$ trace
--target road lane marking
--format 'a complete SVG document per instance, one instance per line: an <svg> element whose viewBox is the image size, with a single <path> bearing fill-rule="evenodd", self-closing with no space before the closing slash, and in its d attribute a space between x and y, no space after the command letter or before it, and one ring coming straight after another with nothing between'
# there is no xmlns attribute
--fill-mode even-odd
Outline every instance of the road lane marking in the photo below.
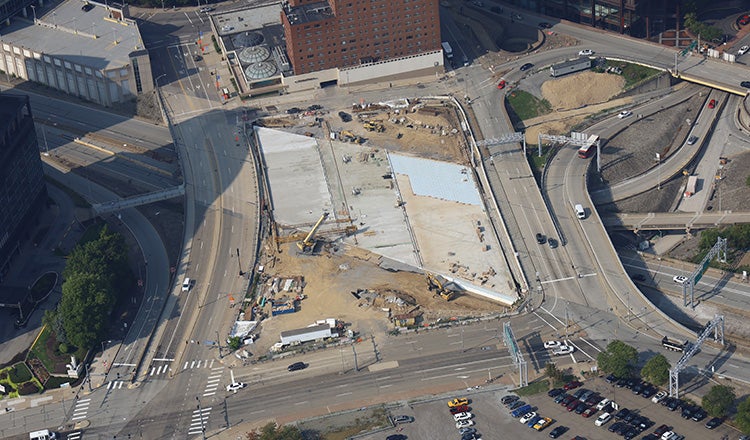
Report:
<svg viewBox="0 0 750 440"><path fill-rule="evenodd" d="M350 395L354 394L351 392L344 392L346 393L341 393L336 395L336 397L341 397Z"/></svg>
<svg viewBox="0 0 750 440"><path fill-rule="evenodd" d="M554 330L556 330L558 329L543 318L536 312L534 312L534 316L535 315L540 319L546 324Z"/></svg>

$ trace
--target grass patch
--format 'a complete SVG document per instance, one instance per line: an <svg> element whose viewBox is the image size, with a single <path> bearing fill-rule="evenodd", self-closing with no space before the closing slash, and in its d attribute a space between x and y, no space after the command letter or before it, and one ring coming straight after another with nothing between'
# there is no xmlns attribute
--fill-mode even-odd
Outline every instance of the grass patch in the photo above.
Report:
<svg viewBox="0 0 750 440"><path fill-rule="evenodd" d="M353 424L323 433L322 438L326 440L344 440L355 435L372 430L376 428L384 427L389 425L389 423L386 411L382 407L374 410L369 417L357 418L355 419Z"/></svg>
<svg viewBox="0 0 750 440"><path fill-rule="evenodd" d="M35 357L39 359L44 365L48 371L53 371L54 366L54 362L49 356L46 349L47 341L51 336L52 334L49 327L45 326L36 342L32 347L29 354L29 357Z"/></svg>
<svg viewBox="0 0 750 440"><path fill-rule="evenodd" d="M549 391L549 382L546 378L532 383L525 387L518 388L512 391L520 396L525 396L534 395L539 393Z"/></svg>
<svg viewBox="0 0 750 440"><path fill-rule="evenodd" d="M551 112L552 108L550 104L547 100L541 100L529 93L522 90L515 90L507 95L507 99L513 111L520 120L525 120L540 116Z"/></svg>
<svg viewBox="0 0 750 440"><path fill-rule="evenodd" d="M55 376L51 376L46 383L45 386L46 389L54 389L59 388L63 384L68 383L72 386L76 386L82 379L74 379L69 377Z"/></svg>
<svg viewBox="0 0 750 440"><path fill-rule="evenodd" d="M9 369L9 378L13 383L19 384L31 380L32 376L31 372L28 368L23 362L19 362Z"/></svg>
<svg viewBox="0 0 750 440"><path fill-rule="evenodd" d="M81 208L90 208L91 206L86 200L77 193L68 187L64 185L60 182L48 176L45 176L45 179L50 183L54 185L66 193L73 201L75 206Z"/></svg>

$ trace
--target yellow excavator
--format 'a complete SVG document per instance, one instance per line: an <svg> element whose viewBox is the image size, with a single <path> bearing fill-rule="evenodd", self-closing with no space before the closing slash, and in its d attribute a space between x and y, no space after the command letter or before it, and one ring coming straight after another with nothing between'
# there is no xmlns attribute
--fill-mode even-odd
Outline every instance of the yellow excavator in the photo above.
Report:
<svg viewBox="0 0 750 440"><path fill-rule="evenodd" d="M324 212L307 235L302 241L297 242L297 247L303 252L307 253L312 251L315 245L314 236L321 224L326 220L329 215L329 212Z"/></svg>
<svg viewBox="0 0 750 440"><path fill-rule="evenodd" d="M453 299L457 296L457 292L446 287L447 281L443 277L428 272L426 273L428 285L428 289L435 292L435 295L439 296L445 300L449 301Z"/></svg>

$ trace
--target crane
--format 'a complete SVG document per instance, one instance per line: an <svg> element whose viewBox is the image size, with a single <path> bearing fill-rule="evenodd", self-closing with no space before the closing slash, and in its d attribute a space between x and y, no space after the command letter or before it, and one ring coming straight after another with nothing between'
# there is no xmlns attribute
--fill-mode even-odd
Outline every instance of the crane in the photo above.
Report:
<svg viewBox="0 0 750 440"><path fill-rule="evenodd" d="M314 236L316 232L322 223L326 220L329 215L329 212L324 212L307 235L301 242L297 242L297 246L301 251L306 252L311 252L315 246Z"/></svg>

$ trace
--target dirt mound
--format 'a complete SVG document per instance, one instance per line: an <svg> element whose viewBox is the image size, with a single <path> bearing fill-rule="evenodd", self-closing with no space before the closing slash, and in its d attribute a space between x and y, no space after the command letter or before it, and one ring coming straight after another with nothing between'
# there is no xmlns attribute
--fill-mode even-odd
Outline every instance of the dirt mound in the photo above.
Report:
<svg viewBox="0 0 750 440"><path fill-rule="evenodd" d="M543 83L541 89L543 97L549 102L555 111L564 110L605 102L621 92L625 83L625 79L618 75L590 72L583 72L558 79L550 80Z"/></svg>

